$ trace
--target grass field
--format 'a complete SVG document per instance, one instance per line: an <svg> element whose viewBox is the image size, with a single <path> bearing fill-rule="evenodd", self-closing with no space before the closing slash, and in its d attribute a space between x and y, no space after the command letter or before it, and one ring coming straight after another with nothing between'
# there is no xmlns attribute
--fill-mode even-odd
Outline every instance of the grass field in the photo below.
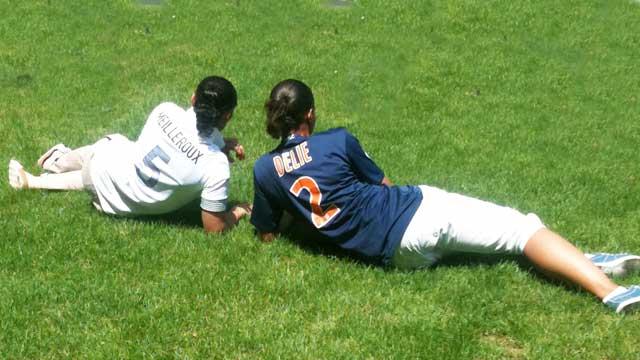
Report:
<svg viewBox="0 0 640 360"><path fill-rule="evenodd" d="M33 172L40 153L61 140L71 147L89 144L105 134L117 132L135 138L152 107L165 100L186 106L196 83L207 74L222 74L239 89L239 108L225 134L241 138L250 159L233 165L230 194L234 202L252 199L252 161L276 144L264 133L262 105L274 83L290 76L308 82L315 91L319 130L346 125L393 181L400 184L429 184L537 213L547 224L587 251L640 251L640 175L639 171L640 111L640 4L627 0L572 1L230 0L0 1L0 165L15 156ZM205 236L197 219L185 215L151 219L116 219L95 212L86 193L14 192L3 171L0 191L0 358L253 358L637 359L639 355L640 315L617 316L587 294L545 281L510 259L495 263L467 262L409 274L356 263L285 238L268 246L258 243L248 222L221 236ZM623 284L640 283L640 276L623 280Z"/></svg>

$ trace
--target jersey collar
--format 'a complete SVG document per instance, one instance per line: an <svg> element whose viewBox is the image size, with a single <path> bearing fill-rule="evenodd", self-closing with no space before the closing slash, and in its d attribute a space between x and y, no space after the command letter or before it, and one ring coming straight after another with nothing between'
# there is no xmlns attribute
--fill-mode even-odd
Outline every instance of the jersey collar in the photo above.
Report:
<svg viewBox="0 0 640 360"><path fill-rule="evenodd" d="M224 139L222 133L216 128L214 128L212 133L210 137L205 140L211 143L209 144L213 144L216 145L219 149L223 149L225 145Z"/></svg>
<svg viewBox="0 0 640 360"><path fill-rule="evenodd" d="M292 134L287 137L283 139L278 147L278 149L280 149L289 148L299 144L307 140L309 138L308 137L295 134Z"/></svg>

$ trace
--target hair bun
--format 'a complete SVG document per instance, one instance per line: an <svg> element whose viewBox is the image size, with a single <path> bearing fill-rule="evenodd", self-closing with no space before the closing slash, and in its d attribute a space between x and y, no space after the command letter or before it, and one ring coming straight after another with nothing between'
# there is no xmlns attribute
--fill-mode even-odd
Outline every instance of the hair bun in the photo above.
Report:
<svg viewBox="0 0 640 360"><path fill-rule="evenodd" d="M216 76L211 76L202 80L196 89L195 93L194 112L196 113L198 133L202 136L210 136L214 128L222 129L224 126L223 117L224 113L231 111L237 106L237 94L235 88L227 79Z"/></svg>
<svg viewBox="0 0 640 360"><path fill-rule="evenodd" d="M314 105L313 94L307 85L297 80L289 79L278 83L272 90L269 98L265 103L265 107L267 118L267 132L274 138L283 138L296 129L305 121L305 115Z"/></svg>

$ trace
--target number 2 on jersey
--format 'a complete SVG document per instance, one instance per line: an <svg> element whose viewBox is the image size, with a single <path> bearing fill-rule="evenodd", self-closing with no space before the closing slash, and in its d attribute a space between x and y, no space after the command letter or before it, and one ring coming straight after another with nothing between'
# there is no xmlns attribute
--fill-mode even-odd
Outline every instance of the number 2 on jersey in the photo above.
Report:
<svg viewBox="0 0 640 360"><path fill-rule="evenodd" d="M144 167L136 163L136 173L148 187L154 187L158 182L160 174L160 170L158 168L152 161L157 157L165 163L169 163L170 157L157 145L144 157L143 161Z"/></svg>
<svg viewBox="0 0 640 360"><path fill-rule="evenodd" d="M311 206L311 219L315 227L319 229L325 225L339 213L340 209L333 204L329 206L327 210L323 210L321 206L322 194L317 183L313 178L306 176L302 176L297 179L288 190L297 197L299 197L303 189L310 193L309 201Z"/></svg>

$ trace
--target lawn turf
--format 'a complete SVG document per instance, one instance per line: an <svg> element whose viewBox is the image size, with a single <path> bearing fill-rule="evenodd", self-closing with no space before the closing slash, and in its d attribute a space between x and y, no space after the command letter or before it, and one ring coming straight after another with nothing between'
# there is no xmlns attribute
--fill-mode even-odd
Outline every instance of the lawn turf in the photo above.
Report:
<svg viewBox="0 0 640 360"><path fill-rule="evenodd" d="M33 172L38 155L58 141L75 148L117 131L135 139L152 107L165 100L186 106L197 82L209 73L227 76L239 90L239 106L225 134L241 138L249 160L233 164L230 194L233 202L252 199L251 169L254 159L277 144L265 134L262 105L274 83L285 78L298 78L310 84L316 97L319 130L345 125L392 180L400 184L428 184L537 213L545 223L587 251L640 251L640 185L638 171L640 4L632 1L367 1L177 0L63 1L39 0L20 2L0 0L0 164L17 157ZM544 281L510 259L493 264L471 262L410 273L390 271L319 252L285 238L268 246L258 243L248 222L221 236L204 235L196 218L118 219L97 214L85 193L14 192L4 176L0 178L0 358L319 358L548 359L637 359L640 315L617 316L587 294ZM640 283L638 275L622 283Z"/></svg>

